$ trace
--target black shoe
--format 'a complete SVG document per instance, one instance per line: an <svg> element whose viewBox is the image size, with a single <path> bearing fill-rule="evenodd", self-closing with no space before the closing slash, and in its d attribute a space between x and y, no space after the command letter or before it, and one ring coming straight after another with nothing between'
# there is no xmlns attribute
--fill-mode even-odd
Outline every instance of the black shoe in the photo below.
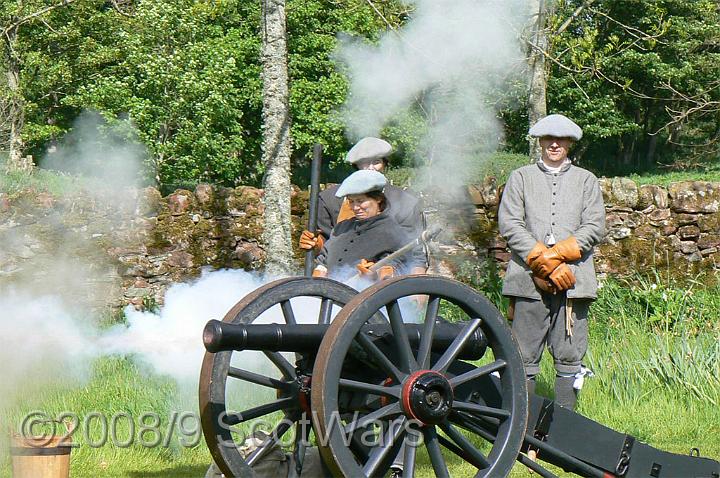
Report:
<svg viewBox="0 0 720 478"><path fill-rule="evenodd" d="M390 477L393 478L402 478L403 474L403 470L399 468L392 468L390 469L391 473Z"/></svg>

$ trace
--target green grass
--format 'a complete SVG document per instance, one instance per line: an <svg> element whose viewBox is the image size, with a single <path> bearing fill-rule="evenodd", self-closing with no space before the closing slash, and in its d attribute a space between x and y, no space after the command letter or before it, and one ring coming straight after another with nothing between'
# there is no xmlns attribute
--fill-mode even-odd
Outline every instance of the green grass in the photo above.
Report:
<svg viewBox="0 0 720 478"><path fill-rule="evenodd" d="M649 185L668 186L671 182L690 181L705 181L720 182L720 163L706 168L686 171L680 171L662 172L638 174L632 174L627 176L639 185Z"/></svg>
<svg viewBox="0 0 720 478"><path fill-rule="evenodd" d="M56 196L75 193L82 189L83 183L78 177L47 170L37 169L31 174L20 172L0 172L0 192L10 194L14 194L22 191L33 190L37 192L46 192Z"/></svg>
<svg viewBox="0 0 720 478"><path fill-rule="evenodd" d="M65 412L71 412L68 417L77 416L80 424L71 437L79 446L71 452L71 476L79 478L103 476L116 477L142 477L153 476L178 477L203 476L210 461L210 456L201 438L196 446L186 447L179 442L189 443L200 435L184 436L175 428L172 440L165 441L172 411L195 413L197 404L179 400L176 387L171 380L151 375L134 364L131 360L122 358L105 358L95 361L90 379L85 385L80 387L55 383L39 388L36 383L23 393L19 391L15 395L21 397L9 410L3 410L3 421L17 428L27 414L39 410L52 417L59 417ZM107 443L103 445L103 434L99 417L87 420L95 412L100 412L110 423L116 415L116 445L108 434ZM137 438L143 423L149 428L156 428L163 437L159 444L153 447L157 434L152 430L144 432L142 445ZM123 444L129 441L130 431L127 416L135 418L135 443L128 447ZM6 454L0 476L10 476L9 461ZM163 417L157 427L151 414L141 424L141 418L145 412ZM186 428L190 432L192 420L188 420ZM2 450L8 450L5 442Z"/></svg>
<svg viewBox="0 0 720 478"><path fill-rule="evenodd" d="M717 320L720 315L720 284L699 279L688 284L675 283L656 274L648 277L606 280L591 311L590 347L585 361L597 375L587 380L579 401L579 413L613 429L630 434L655 447L677 453L688 453L691 447L698 447L704 456L720 459L720 327ZM151 412L162 418L157 428L165 437L173 411L196 413L195 395L182 398L174 381L151 374L129 358L101 358L94 363L89 380L84 385L55 383L35 384L14 393L19 399L0 415L4 422L16 426L27 413L41 409L53 417L69 410L83 419L96 410L108 418L121 415L134 417L137 428L142 413ZM89 427L92 432L85 437L83 425L73 438L81 445L72 452L71 473L73 477L109 476L114 477L201 477L211 459L202 439L189 448L180 443L200 435L182 435L176 428L172 441L154 446L145 446L136 440L128 449L118 446L109 441L104 446L92 447L87 442L98 442L102 438L97 420ZM554 372L549 354L545 354L538 383L538 393L551 397ZM471 476L472 468L458 459L450 458L451 476ZM486 294L497 301L499 282L491 277L480 285ZM434 475L424 452L418 456L421 477ZM264 399L247 389L238 390L242 403ZM119 442L130 437L126 419L117 422ZM516 478L529 476L523 466L517 465L511 475ZM7 456L0 471L0 476L10 476ZM144 442L152 441L153 436L147 435ZM562 477L561 470L550 468Z"/></svg>

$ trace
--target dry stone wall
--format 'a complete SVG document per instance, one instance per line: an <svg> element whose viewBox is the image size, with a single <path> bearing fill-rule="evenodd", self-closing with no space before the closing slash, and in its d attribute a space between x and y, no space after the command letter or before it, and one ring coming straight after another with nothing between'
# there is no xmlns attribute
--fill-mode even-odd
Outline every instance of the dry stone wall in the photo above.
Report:
<svg viewBox="0 0 720 478"><path fill-rule="evenodd" d="M169 284L199 276L202 267L260 269L267 254L259 240L262 232L262 190L250 187L222 188L201 184L194 191L178 190L164 198L153 188L126 192L122 198L98 198L86 195L58 198L45 193L30 191L12 195L0 194L0 284L30 284L46 293L69 290L81 300L88 300L98 306L110 305L116 308L129 304L141 307L160 303ZM600 179L607 210L608 233L597 254L597 270L605 274L625 274L646 271L653 267L671 271L675 275L695 275L698 271L720 271L720 183L698 181L674 183L667 187L637 184L626 178ZM503 266L510 257L505 241L497 234L497 211L499 187L494 178L486 178L482 184L470 186L463 204L431 204L428 220L442 224L446 229L433 253L433 271L455 275L469 257L476 262L488 257ZM307 192L295 188L292 195L292 220L296 239L306 220ZM297 251L298 272L301 268L302 255Z"/></svg>
<svg viewBox="0 0 720 478"><path fill-rule="evenodd" d="M667 188L654 185L639 185L627 178L601 178L600 183L606 207L607 234L596 254L596 268L600 273L625 275L637 272L646 272L653 268L670 271L674 275L691 277L703 271L716 271L720 269L720 182L691 181L671 183ZM509 257L505 242L497 233L496 213L497 209L497 195L492 192L493 184L486 181L485 185L471 186L469 190L479 218L490 218L478 223L483 236L490 238L486 244L489 254L502 264L506 263Z"/></svg>

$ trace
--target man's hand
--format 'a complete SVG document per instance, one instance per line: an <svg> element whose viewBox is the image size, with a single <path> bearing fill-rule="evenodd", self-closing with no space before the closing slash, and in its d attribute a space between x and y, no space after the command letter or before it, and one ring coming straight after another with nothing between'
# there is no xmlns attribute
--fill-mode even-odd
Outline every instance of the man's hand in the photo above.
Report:
<svg viewBox="0 0 720 478"><path fill-rule="evenodd" d="M324 244L324 239L320 232L314 234L308 230L304 230L301 235L299 241L299 247L304 250L313 250L318 253L322 248Z"/></svg>
<svg viewBox="0 0 720 478"><path fill-rule="evenodd" d="M369 269L374 265L374 262L370 262L363 258L356 266L358 271L361 276L366 277L374 276L375 272Z"/></svg>
<svg viewBox="0 0 720 478"><path fill-rule="evenodd" d="M561 263L549 276L552 283L557 287L558 291L563 291L573 287L576 282L575 277L570 268L567 264Z"/></svg>
<svg viewBox="0 0 720 478"><path fill-rule="evenodd" d="M549 277L552 272L562 263L577 260L581 258L581 253L575 237L571 236L569 238L559 242L538 256L532 259L529 254L527 262L534 274L543 279ZM537 244L533 251L538 248Z"/></svg>
<svg viewBox="0 0 720 478"><path fill-rule="evenodd" d="M321 265L315 268L312 273L312 277L320 277L322 278L327 277L328 273L327 268Z"/></svg>
<svg viewBox="0 0 720 478"><path fill-rule="evenodd" d="M532 279L537 288L546 293L555 294L557 293L557 289L553 282L547 279L542 279L532 274Z"/></svg>
<svg viewBox="0 0 720 478"><path fill-rule="evenodd" d="M532 264L544 253L549 249L543 243L537 242L526 258L526 263L532 267Z"/></svg>
<svg viewBox="0 0 720 478"><path fill-rule="evenodd" d="M395 272L394 268L391 266L382 266L377 272L377 276L379 280L384 280L392 278L394 276Z"/></svg>

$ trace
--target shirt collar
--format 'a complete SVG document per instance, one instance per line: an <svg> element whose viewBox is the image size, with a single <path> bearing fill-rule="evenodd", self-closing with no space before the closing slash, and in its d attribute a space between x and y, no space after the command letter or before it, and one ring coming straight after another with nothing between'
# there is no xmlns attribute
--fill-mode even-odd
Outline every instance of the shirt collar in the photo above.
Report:
<svg viewBox="0 0 720 478"><path fill-rule="evenodd" d="M569 169L572 164L571 159L567 158L558 169L549 167L541 160L543 159L538 160L536 164L537 164L540 169L544 172L549 173L564 173Z"/></svg>

